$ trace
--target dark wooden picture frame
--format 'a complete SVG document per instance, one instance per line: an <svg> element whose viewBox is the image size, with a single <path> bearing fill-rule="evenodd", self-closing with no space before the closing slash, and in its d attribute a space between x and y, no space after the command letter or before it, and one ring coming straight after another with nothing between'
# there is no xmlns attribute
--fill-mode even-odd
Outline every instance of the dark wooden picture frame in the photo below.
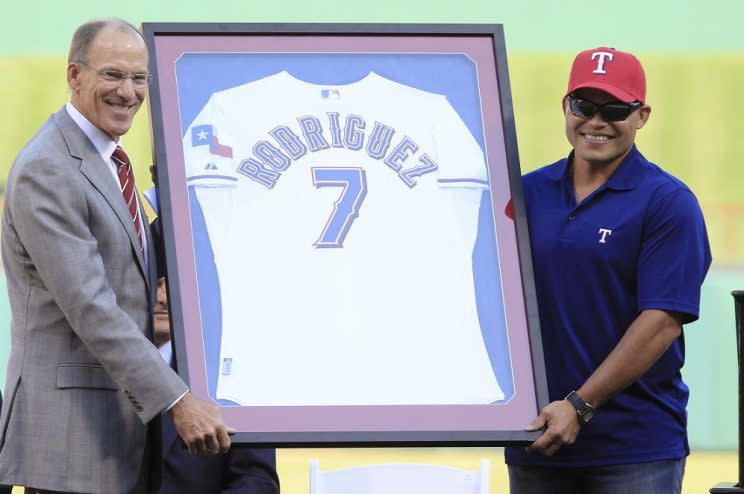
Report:
<svg viewBox="0 0 744 494"><path fill-rule="evenodd" d="M159 175L158 198L164 236L173 339L179 372L196 396L220 403L226 422L238 430L233 441L275 446L390 445L500 445L528 443L540 435L523 431L548 400L502 25L268 24L143 24L154 79L149 93L155 158ZM416 277L398 255L364 258L364 249L377 252L387 224L406 221L399 233L422 222L431 225L408 238L397 237L399 251L410 251L414 274L431 265L431 275ZM293 204L296 180L307 180L309 192L330 199L327 224L299 218L312 204ZM406 191L440 197L442 189L455 198L403 218L384 212L394 206L411 211ZM343 289L310 273L319 255L329 266L357 278ZM334 306L347 317L307 309L316 298L330 297L349 296ZM329 111L310 115L300 95L307 87ZM306 229L318 232L296 258L292 235ZM397 287L404 296L393 297L377 282L366 285L358 270ZM221 214L208 197L220 197L230 194L229 214ZM368 164L340 167L354 151ZM450 299L470 310L448 314ZM323 167L333 152L342 158L335 166ZM256 218L269 211L273 215L268 227ZM356 264L340 264L341 252L356 259ZM465 245L466 262L452 260ZM465 369L486 362L489 372ZM387 107L391 121L374 112ZM440 310L456 322L441 323ZM273 241L289 250L266 249ZM400 300L409 296L411 314ZM455 280L472 279L464 289ZM409 323L387 326L402 317ZM477 199L458 202L463 194ZM269 278L274 269L282 280Z"/></svg>

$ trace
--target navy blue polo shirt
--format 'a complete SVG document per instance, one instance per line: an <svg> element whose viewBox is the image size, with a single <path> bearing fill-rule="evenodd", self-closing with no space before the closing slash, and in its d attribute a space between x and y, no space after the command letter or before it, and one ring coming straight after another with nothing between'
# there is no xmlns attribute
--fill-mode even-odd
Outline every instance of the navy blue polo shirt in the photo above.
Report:
<svg viewBox="0 0 744 494"><path fill-rule="evenodd" d="M615 347L629 326L644 309L658 309L680 313L685 323L698 319L701 285L712 260L703 216L695 196L683 183L644 158L635 146L605 184L577 205L569 165L574 155L524 176L523 181L550 401L563 399L570 391L578 389ZM583 426L575 444L563 447L554 457L525 452L523 448L506 448L506 459L508 464L561 467L598 466L681 458L689 454L686 430L686 409L688 390L679 372L684 362L684 337L680 336L652 367L634 384L614 396L601 406L591 422Z"/></svg>

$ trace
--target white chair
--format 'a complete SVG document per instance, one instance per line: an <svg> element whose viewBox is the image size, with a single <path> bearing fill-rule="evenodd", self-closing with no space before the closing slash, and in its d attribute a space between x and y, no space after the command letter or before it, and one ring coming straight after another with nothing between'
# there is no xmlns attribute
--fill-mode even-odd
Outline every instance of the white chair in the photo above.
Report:
<svg viewBox="0 0 744 494"><path fill-rule="evenodd" d="M489 494L489 459L481 458L479 470L466 470L437 465L406 463L393 463L357 466L333 471L320 471L317 458L310 461L310 494Z"/></svg>

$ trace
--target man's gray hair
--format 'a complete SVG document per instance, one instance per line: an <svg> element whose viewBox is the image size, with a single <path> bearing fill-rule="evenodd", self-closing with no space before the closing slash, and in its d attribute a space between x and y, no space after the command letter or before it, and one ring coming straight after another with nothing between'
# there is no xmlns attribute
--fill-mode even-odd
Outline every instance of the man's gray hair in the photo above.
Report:
<svg viewBox="0 0 744 494"><path fill-rule="evenodd" d="M86 63L89 49L92 43L98 34L103 28L112 27L121 31L131 31L142 37L138 29L130 23L120 18L103 18L89 21L79 26L73 35L68 56L68 63Z"/></svg>

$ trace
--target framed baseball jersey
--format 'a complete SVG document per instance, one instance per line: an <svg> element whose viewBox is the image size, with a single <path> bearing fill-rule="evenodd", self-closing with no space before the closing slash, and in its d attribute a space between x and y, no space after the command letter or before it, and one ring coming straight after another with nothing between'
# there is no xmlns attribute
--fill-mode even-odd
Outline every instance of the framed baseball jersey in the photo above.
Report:
<svg viewBox="0 0 744 494"><path fill-rule="evenodd" d="M196 395L220 404L227 423L240 431L233 440L270 445L469 444L490 445L528 442L537 436L523 431L547 401L505 53L501 26L180 24L144 24L154 81L150 98L174 345L179 372Z"/></svg>

